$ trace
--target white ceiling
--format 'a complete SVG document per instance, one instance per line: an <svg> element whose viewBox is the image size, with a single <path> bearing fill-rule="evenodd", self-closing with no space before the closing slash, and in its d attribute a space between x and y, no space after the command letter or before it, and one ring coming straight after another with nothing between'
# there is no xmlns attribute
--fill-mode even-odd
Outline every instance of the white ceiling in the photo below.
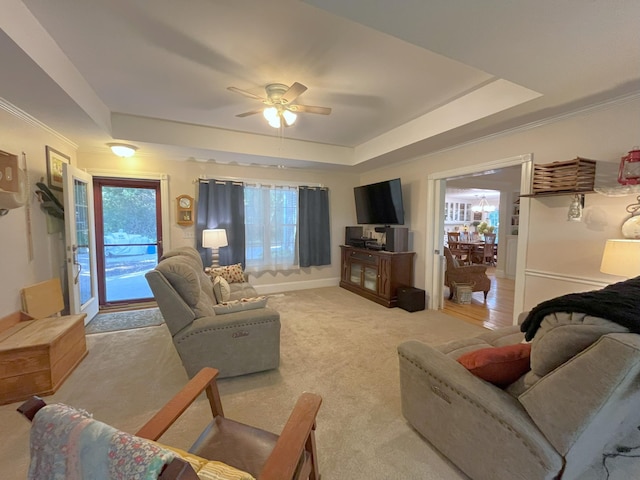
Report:
<svg viewBox="0 0 640 480"><path fill-rule="evenodd" d="M533 2L505 2L501 0L404 0L391 3L366 0L184 0L180 2L151 2L144 0L2 0L0 42L0 97L48 125L78 145L80 152L103 152L108 141L121 140L140 146L139 156L161 156L175 159L362 170L412 158L501 131L537 122L599 103L640 94L640 0L540 0ZM234 115L260 107L260 102L226 90L231 85L262 96L266 84L299 82L309 87L296 103L332 107L331 116L302 113L294 126L283 130L283 138L259 114L239 119Z"/></svg>

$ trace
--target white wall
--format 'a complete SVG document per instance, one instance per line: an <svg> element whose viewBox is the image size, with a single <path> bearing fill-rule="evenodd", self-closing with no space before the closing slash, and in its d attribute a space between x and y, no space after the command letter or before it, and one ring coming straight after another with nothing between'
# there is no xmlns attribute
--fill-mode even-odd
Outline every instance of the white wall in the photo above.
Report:
<svg viewBox="0 0 640 480"><path fill-rule="evenodd" d="M46 176L45 145L49 145L71 157L73 163L83 168L110 169L116 172L151 172L168 174L171 205L171 242L173 246L196 243L193 238L184 238L184 228L175 225L175 197L185 192L195 196L195 180L200 174L251 179L277 179L325 184L330 189L332 228L332 263L330 267L312 268L289 274L263 274L252 280L266 290L294 288L336 282L339 276L339 244L343 243L344 227L356 222L352 186L399 177L402 181L407 225L410 230L410 249L417 252L415 285L423 289L428 265L425 252L427 234L425 213L427 175L461 166L476 165L532 152L536 163L568 160L578 156L615 163L634 145L639 143L640 97L626 102L595 109L548 124L488 139L424 157L413 161L360 175L329 172L216 165L212 163L181 162L145 157L142 148L137 159L122 160L115 157L78 153L78 161L73 146L52 133L0 110L0 149L17 154L26 151L31 182ZM586 207L592 210L596 220L604 215L606 225L592 219L591 223L568 224L565 219L570 196L531 201L531 239L526 259L525 305L529 308L540 301L568 290L588 289L621 279L598 272L598 262L606 238L620 237L619 228L627 215L624 207L636 197L608 197L592 194L587 196ZM47 234L46 216L35 202L31 214L31 229L33 233L33 259L29 259L25 208L14 209L0 221L0 317L20 309L19 289L25 286L59 276L64 263L61 234Z"/></svg>
<svg viewBox="0 0 640 480"><path fill-rule="evenodd" d="M266 293L334 285L338 284L340 272L340 252L339 245L344 243L344 227L352 224L355 217L355 208L353 196L353 188L357 183L358 177L354 174L316 171L303 169L286 169L229 165L220 165L212 162L178 161L145 156L143 146L136 156L128 159L122 159L112 155L78 154L80 168L86 169L90 172L97 170L111 172L114 176L130 174L141 174L148 173L168 175L170 214L170 248L185 245L195 246L196 242L194 236L195 226L185 227L176 224L176 197L185 193L197 199L197 178L202 175L212 178L232 178L250 181L261 180L270 180L317 184L329 187L332 261L330 266L302 268L298 270L283 272L266 272L250 275L250 280L260 293Z"/></svg>
<svg viewBox="0 0 640 480"><path fill-rule="evenodd" d="M33 258L29 257L29 247L30 239L28 235L27 208L23 207L11 210L7 215L0 217L0 318L21 309L20 288L55 277L64 278L64 252L63 235L59 233L47 234L47 215L39 208L39 204L34 195L35 183L46 178L45 148L46 144L71 157L71 163L75 164L75 147L57 136L32 123L17 118L0 107L0 149L19 156L19 166L23 167L22 151L26 154L29 178L31 185L29 199L31 205L30 214L31 241L33 246Z"/></svg>
<svg viewBox="0 0 640 480"><path fill-rule="evenodd" d="M619 103L606 105L549 123L489 138L417 159L403 164L368 172L360 177L362 185L394 177L400 177L403 184L407 223L414 238L412 247L417 253L415 284L424 289L426 272L430 272L431 264L425 253L425 237L433 233L425 231L426 189L428 175L458 167L478 165L481 171L484 163L531 153L535 163L548 163L573 159L577 156L617 164L622 156L640 142L640 96ZM525 202L531 205L529 230L531 234L526 260L525 308L530 308L540 301L568 291L591 289L622 279L599 272L599 258L607 238L621 237L620 226L628 216L624 208L636 197L607 197L590 193L585 200L588 212L592 217L589 223L567 223L566 214L571 196L563 196Z"/></svg>

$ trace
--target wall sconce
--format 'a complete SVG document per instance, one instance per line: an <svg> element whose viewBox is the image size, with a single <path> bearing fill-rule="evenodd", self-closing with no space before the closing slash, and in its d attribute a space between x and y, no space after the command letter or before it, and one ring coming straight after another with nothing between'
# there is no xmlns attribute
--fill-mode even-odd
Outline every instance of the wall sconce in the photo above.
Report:
<svg viewBox="0 0 640 480"><path fill-rule="evenodd" d="M202 236L202 244L203 248L212 248L212 263L211 268L219 267L219 248L229 245L225 229L204 229Z"/></svg>
<svg viewBox="0 0 640 480"><path fill-rule="evenodd" d="M568 221L578 222L582 221L582 216L584 205L584 201L585 197L584 194L575 194L569 207L567 218Z"/></svg>
<svg viewBox="0 0 640 480"><path fill-rule="evenodd" d="M606 241L601 263L600 271L604 273L630 278L640 275L640 240L626 239L610 239Z"/></svg>
<svg viewBox="0 0 640 480"><path fill-rule="evenodd" d="M133 156L139 147L133 145L121 143L108 143L108 145L114 154L118 156L123 158L127 158Z"/></svg>

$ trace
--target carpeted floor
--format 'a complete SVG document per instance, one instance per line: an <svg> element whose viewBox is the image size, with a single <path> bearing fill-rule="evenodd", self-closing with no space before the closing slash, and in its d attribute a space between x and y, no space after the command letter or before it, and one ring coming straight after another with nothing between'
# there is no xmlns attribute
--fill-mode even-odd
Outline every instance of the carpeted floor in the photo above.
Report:
<svg viewBox="0 0 640 480"><path fill-rule="evenodd" d="M277 370L221 380L219 384L226 416L276 432L281 430L298 395L304 391L316 392L324 398L317 422L317 441L320 469L324 480L374 480L401 479L458 480L468 478L436 451L407 424L401 413L396 345L407 338L434 344L475 335L483 329L441 313L428 311L409 313L400 309L387 309L338 287L293 292L269 298L269 304L281 313L281 367ZM164 325L88 336L89 354L56 393L47 401L68 403L92 412L96 418L133 433L187 382L187 377ZM18 404L0 406L0 430L4 434L0 452L0 479L27 478L29 424L14 411ZM209 419L206 398L202 398L161 438L164 443L187 448ZM640 478L639 462L631 458L611 458L606 462L611 472L609 480ZM605 475L599 459L594 459L595 465L581 480L604 480ZM530 480L524 471L522 479Z"/></svg>
<svg viewBox="0 0 640 480"><path fill-rule="evenodd" d="M138 328L152 326L162 325L164 321L159 309L156 307L151 308L135 310L104 313L97 314L85 327L85 332L88 334L100 333Z"/></svg>

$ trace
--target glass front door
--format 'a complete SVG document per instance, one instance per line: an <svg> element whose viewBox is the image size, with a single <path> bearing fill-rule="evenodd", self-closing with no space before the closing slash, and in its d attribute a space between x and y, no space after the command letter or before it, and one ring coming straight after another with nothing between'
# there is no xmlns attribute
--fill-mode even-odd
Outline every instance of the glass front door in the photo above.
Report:
<svg viewBox="0 0 640 480"><path fill-rule="evenodd" d="M149 301L154 298L144 275L156 266L162 251L160 203L160 182L153 180L136 180L105 178L95 178L94 183L96 210L96 222L100 302L101 306Z"/></svg>

